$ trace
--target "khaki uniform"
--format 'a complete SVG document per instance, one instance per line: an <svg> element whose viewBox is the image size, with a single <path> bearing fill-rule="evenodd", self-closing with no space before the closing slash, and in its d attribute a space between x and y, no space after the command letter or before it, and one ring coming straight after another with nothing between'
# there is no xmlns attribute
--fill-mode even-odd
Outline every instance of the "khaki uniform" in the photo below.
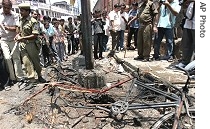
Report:
<svg viewBox="0 0 210 129"><path fill-rule="evenodd" d="M39 48L37 46L37 40L33 39L34 40L25 40L24 42L20 42L20 46L21 54L24 66L25 66L26 70L26 71L28 78L35 78L35 72L36 71L38 76L41 76L41 69L42 69L40 65L39 52ZM21 18L20 21L20 34L22 37L31 35L32 34L39 34L39 28L37 20L30 16L25 19ZM35 69L35 71L33 70Z"/></svg>
<svg viewBox="0 0 210 129"><path fill-rule="evenodd" d="M140 24L140 28L138 32L138 36L137 43L138 53L139 57L146 58L147 60L150 56L152 40L152 30L153 32L152 26L153 18L157 13L158 15L158 11L153 4L154 3L148 0L148 2L146 3L140 4L138 11L139 11L138 16L138 17Z"/></svg>

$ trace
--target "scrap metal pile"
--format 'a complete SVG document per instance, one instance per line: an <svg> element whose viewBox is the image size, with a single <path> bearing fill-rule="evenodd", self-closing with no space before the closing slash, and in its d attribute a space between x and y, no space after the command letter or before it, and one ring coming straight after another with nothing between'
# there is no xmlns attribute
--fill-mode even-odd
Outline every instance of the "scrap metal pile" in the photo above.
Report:
<svg viewBox="0 0 210 129"><path fill-rule="evenodd" d="M86 128L90 129L115 128L136 128L141 129L151 128L155 129L160 128L162 129L167 128L174 129L178 127L191 129L194 128L194 109L185 108L191 110L187 112L183 112L180 108L182 108L184 97L186 97L181 90L168 82L150 73L144 72L124 61L115 58L117 63L114 64L112 59L107 60L109 65L103 66L99 64L100 68L106 73L107 79L107 85L100 89L83 87L78 81L78 70L73 69L70 64L63 66L53 67L55 66L48 67L45 71L45 78L51 82L35 87L35 92L15 107L5 112L6 113L12 113L24 117L28 123L32 123L37 125L41 128L47 127L48 128L58 129L63 128ZM188 96L192 100L188 100L188 103L184 102L185 106L192 107L194 106L194 98ZM119 66L130 70L126 72L119 72Z"/></svg>

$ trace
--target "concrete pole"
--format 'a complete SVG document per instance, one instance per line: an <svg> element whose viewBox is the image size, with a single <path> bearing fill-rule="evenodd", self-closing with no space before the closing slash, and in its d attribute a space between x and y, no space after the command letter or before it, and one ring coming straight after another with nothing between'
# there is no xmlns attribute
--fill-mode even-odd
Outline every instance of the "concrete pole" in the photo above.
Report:
<svg viewBox="0 0 210 129"><path fill-rule="evenodd" d="M112 1L112 5L111 3L112 9L113 11L113 0Z"/></svg>
<svg viewBox="0 0 210 129"><path fill-rule="evenodd" d="M82 18L81 24L82 26L82 35L83 41L82 46L83 44L83 49L85 57L85 59L86 69L90 69L89 70L94 68L93 58L92 41L91 20L90 4L90 0L82 0L81 4Z"/></svg>

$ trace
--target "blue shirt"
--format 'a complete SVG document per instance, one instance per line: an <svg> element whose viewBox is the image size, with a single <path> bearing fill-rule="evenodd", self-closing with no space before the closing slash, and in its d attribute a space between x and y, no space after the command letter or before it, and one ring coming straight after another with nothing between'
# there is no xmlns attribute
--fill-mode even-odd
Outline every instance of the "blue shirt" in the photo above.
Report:
<svg viewBox="0 0 210 129"><path fill-rule="evenodd" d="M135 28L139 28L140 24L138 20L139 19L135 20L130 24L130 27ZM130 10L128 14L129 14L129 17L133 16L134 17L138 14L138 10L132 10L134 9Z"/></svg>
<svg viewBox="0 0 210 129"><path fill-rule="evenodd" d="M160 10L160 16L159 21L157 27L169 28L173 28L175 23L176 17L177 16L174 16L171 12L165 5L161 5ZM171 6L178 14L179 12L181 8L181 7L178 2L172 1L174 2L170 3Z"/></svg>
<svg viewBox="0 0 210 129"><path fill-rule="evenodd" d="M51 37L51 36L55 35L55 31L53 26L50 22L49 27L46 31L47 36Z"/></svg>

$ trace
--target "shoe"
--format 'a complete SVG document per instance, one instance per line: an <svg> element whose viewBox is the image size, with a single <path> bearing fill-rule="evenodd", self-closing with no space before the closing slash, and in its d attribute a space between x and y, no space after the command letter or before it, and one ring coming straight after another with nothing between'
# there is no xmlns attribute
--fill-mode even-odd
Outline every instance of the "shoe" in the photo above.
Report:
<svg viewBox="0 0 210 129"><path fill-rule="evenodd" d="M171 57L165 56L160 56L160 58L159 56L160 60L167 60Z"/></svg>
<svg viewBox="0 0 210 129"><path fill-rule="evenodd" d="M160 57L156 55L153 55L153 60L159 61L160 59Z"/></svg>
<svg viewBox="0 0 210 129"><path fill-rule="evenodd" d="M49 65L46 64L44 64L44 68L45 68Z"/></svg>
<svg viewBox="0 0 210 129"><path fill-rule="evenodd" d="M95 60L100 58L97 56L94 57Z"/></svg>
<svg viewBox="0 0 210 129"><path fill-rule="evenodd" d="M17 83L13 80L9 80L8 86L14 86L14 84Z"/></svg>
<svg viewBox="0 0 210 129"><path fill-rule="evenodd" d="M152 60L150 58L146 58L141 61L143 62L150 62Z"/></svg>
<svg viewBox="0 0 210 129"><path fill-rule="evenodd" d="M133 59L135 60L143 60L144 58L140 56L138 56Z"/></svg>
<svg viewBox="0 0 210 129"><path fill-rule="evenodd" d="M17 79L17 84L19 88L20 86L21 85L26 82L26 80L23 76L22 78Z"/></svg>
<svg viewBox="0 0 210 129"><path fill-rule="evenodd" d="M80 51L82 52L78 55L83 55L83 51Z"/></svg>
<svg viewBox="0 0 210 129"><path fill-rule="evenodd" d="M4 87L4 90L7 91L11 90L11 86L8 86Z"/></svg>
<svg viewBox="0 0 210 129"><path fill-rule="evenodd" d="M51 65L51 63L49 62L47 63L46 63L44 67L46 68L47 67Z"/></svg>
<svg viewBox="0 0 210 129"><path fill-rule="evenodd" d="M112 52L108 53L107 57L113 57L115 53L114 51L110 51Z"/></svg>
<svg viewBox="0 0 210 129"><path fill-rule="evenodd" d="M36 83L36 79L34 78L27 78L29 79L25 82L32 83Z"/></svg>
<svg viewBox="0 0 210 129"><path fill-rule="evenodd" d="M40 76L39 78L38 76L38 81L41 83L46 83L47 81L45 79Z"/></svg>
<svg viewBox="0 0 210 129"><path fill-rule="evenodd" d="M99 57L99 61L100 60L104 59L104 57Z"/></svg>
<svg viewBox="0 0 210 129"><path fill-rule="evenodd" d="M132 46L130 47L128 47L127 50L134 50L136 49Z"/></svg>
<svg viewBox="0 0 210 129"><path fill-rule="evenodd" d="M119 53L121 51L117 50L116 49L115 53Z"/></svg>
<svg viewBox="0 0 210 129"><path fill-rule="evenodd" d="M152 58L156 61L160 61L160 58L158 56L157 58Z"/></svg>
<svg viewBox="0 0 210 129"><path fill-rule="evenodd" d="M23 77L19 78L18 77L17 82L24 82L26 79Z"/></svg>
<svg viewBox="0 0 210 129"><path fill-rule="evenodd" d="M185 68L186 65L180 62L179 64L175 65L175 67L180 68Z"/></svg>
<svg viewBox="0 0 210 129"><path fill-rule="evenodd" d="M173 57L170 57L166 60L169 62L173 62Z"/></svg>
<svg viewBox="0 0 210 129"><path fill-rule="evenodd" d="M125 48L120 48L120 51L125 51Z"/></svg>

